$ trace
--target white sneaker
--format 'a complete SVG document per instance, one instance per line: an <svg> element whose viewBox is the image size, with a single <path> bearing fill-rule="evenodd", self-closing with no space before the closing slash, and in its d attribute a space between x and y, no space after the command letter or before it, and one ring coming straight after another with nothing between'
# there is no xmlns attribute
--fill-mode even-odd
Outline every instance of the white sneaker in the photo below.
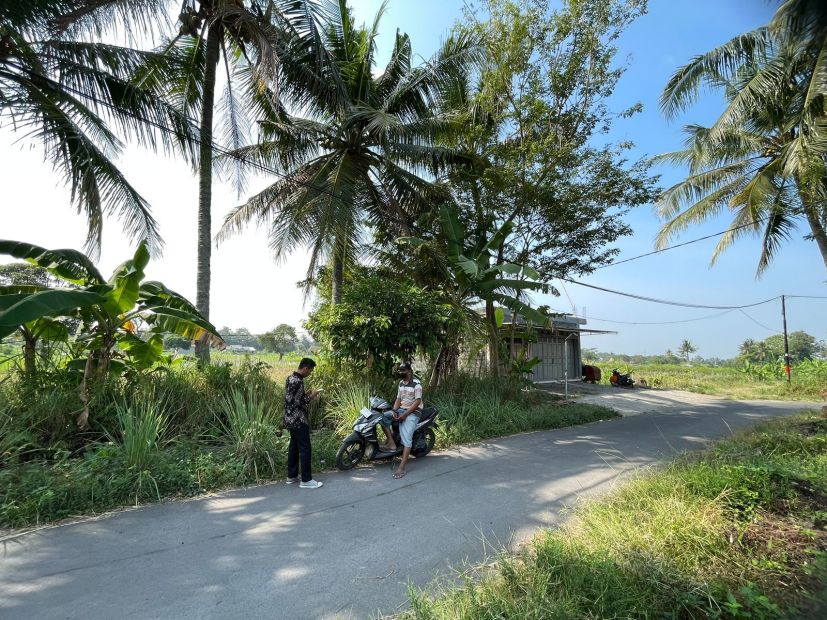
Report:
<svg viewBox="0 0 827 620"><path fill-rule="evenodd" d="M287 484L293 484L301 481L299 477L294 477L296 478L287 478L285 482Z"/></svg>
<svg viewBox="0 0 827 620"><path fill-rule="evenodd" d="M313 480L305 482L301 482L299 485L300 488L315 489L322 487L323 483L319 481Z"/></svg>

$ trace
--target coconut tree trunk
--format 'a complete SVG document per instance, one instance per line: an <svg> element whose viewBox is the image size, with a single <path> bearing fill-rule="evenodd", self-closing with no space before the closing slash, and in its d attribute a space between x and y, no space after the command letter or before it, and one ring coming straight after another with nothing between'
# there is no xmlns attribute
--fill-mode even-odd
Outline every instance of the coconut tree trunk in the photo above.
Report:
<svg viewBox="0 0 827 620"><path fill-rule="evenodd" d="M804 203L804 208L805 216L810 227L811 232L815 240L821 254L825 267L827 267L827 233L819 217L815 207L811 204Z"/></svg>
<svg viewBox="0 0 827 620"><path fill-rule="evenodd" d="M200 123L199 172L199 195L197 233L197 265L196 306L199 312L205 319L209 319L210 303L210 271L212 234L211 229L211 212L213 153L212 147L213 133L213 121L217 66L219 60L221 39L223 35L221 22L214 22L209 28L207 36L205 75ZM197 341L195 351L200 365L210 364L209 345L204 341Z"/></svg>
<svg viewBox="0 0 827 620"><path fill-rule="evenodd" d="M344 266L345 251L344 244L337 241L333 252L332 263L332 301L333 305L340 304L342 300L343 288Z"/></svg>
<svg viewBox="0 0 827 620"><path fill-rule="evenodd" d="M434 364L428 385L429 389L433 389L443 385L446 379L457 372L459 355L459 345L454 339L450 344L446 344L441 347Z"/></svg>

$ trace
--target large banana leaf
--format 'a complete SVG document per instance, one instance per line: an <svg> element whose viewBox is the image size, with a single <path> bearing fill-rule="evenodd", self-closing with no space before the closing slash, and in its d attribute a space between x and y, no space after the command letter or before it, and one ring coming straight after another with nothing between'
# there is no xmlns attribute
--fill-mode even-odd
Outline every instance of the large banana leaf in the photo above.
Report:
<svg viewBox="0 0 827 620"><path fill-rule="evenodd" d="M475 261L461 254L454 256L449 256L449 260L456 266L460 268L466 275L473 279L477 278L480 274L479 266Z"/></svg>
<svg viewBox="0 0 827 620"><path fill-rule="evenodd" d="M476 292L481 295L485 295L489 293L497 291L501 292L504 290L529 290L546 292L547 288L545 284L528 280L504 279L497 278L479 282L476 286Z"/></svg>
<svg viewBox="0 0 827 620"><path fill-rule="evenodd" d="M500 228L500 229L495 232L482 249L481 253L494 252L498 251L505 242L508 236L511 232L513 228L513 222L505 222Z"/></svg>
<svg viewBox="0 0 827 620"><path fill-rule="evenodd" d="M26 296L0 312L0 337L4 337L20 326L43 317L51 317L60 316L78 309L102 303L106 299L99 294L87 291L51 289Z"/></svg>
<svg viewBox="0 0 827 620"><path fill-rule="evenodd" d="M499 293L492 293L491 298L496 301L509 308L514 312L520 314L527 320L539 326L547 326L550 320L548 316L542 313L523 302L513 297Z"/></svg>
<svg viewBox="0 0 827 620"><path fill-rule="evenodd" d="M106 281L87 256L80 252L70 249L49 250L29 243L7 240L0 240L0 254L6 254L43 268L66 281L76 284L98 284Z"/></svg>
<svg viewBox="0 0 827 620"><path fill-rule="evenodd" d="M157 281L146 281L140 286L139 295L139 301L146 307L157 307L164 306L174 308L199 316L200 314L196 308L188 299Z"/></svg>
<svg viewBox="0 0 827 620"><path fill-rule="evenodd" d="M0 286L0 296L21 295L25 296L49 289L47 287L36 285L13 285Z"/></svg>
<svg viewBox="0 0 827 620"><path fill-rule="evenodd" d="M155 334L145 341L130 333L126 332L118 337L118 346L129 358L133 366L139 369L146 369L151 367L163 358L163 339L159 334Z"/></svg>
<svg viewBox="0 0 827 620"><path fill-rule="evenodd" d="M445 237L448 254L450 256L458 256L462 254L465 235L464 229L457 215L456 210L444 204L440 209L440 217L443 233Z"/></svg>
<svg viewBox="0 0 827 620"><path fill-rule="evenodd" d="M4 311L30 295L26 293L10 293L8 294L0 294L0 312Z"/></svg>
<svg viewBox="0 0 827 620"><path fill-rule="evenodd" d="M148 307L141 317L149 324L153 326L153 331L157 333L172 333L193 340L205 339L211 346L222 346L223 342L216 329L212 324L199 315L175 308L164 305Z"/></svg>
<svg viewBox="0 0 827 620"><path fill-rule="evenodd" d="M491 266L491 269L511 275L523 276L532 280L540 280L540 273L528 265L522 265L510 263L503 263L505 264Z"/></svg>
<svg viewBox="0 0 827 620"><path fill-rule="evenodd" d="M67 341L70 335L67 326L58 320L47 317L44 317L29 324L29 328L36 338L40 338L51 341Z"/></svg>
<svg viewBox="0 0 827 620"><path fill-rule="evenodd" d="M118 267L111 278L109 284L113 287L106 308L115 314L123 314L130 311L135 305L139 297L141 283L145 276L144 270L149 261L150 255L145 241L141 241L132 259L128 260Z"/></svg>

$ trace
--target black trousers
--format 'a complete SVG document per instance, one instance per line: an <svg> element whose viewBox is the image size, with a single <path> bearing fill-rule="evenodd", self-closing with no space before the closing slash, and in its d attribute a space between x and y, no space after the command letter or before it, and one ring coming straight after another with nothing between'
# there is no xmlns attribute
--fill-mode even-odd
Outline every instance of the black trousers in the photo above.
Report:
<svg viewBox="0 0 827 620"><path fill-rule="evenodd" d="M290 436L287 465L288 471L288 477L295 478L299 476L299 463L301 466L301 481L306 482L312 480L311 467L311 453L310 430L308 424L302 424L297 428L293 428L289 429Z"/></svg>

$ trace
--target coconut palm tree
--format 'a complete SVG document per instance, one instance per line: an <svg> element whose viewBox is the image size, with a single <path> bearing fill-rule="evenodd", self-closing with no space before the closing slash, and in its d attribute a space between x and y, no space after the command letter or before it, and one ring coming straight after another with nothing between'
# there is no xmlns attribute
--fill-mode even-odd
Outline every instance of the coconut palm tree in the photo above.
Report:
<svg viewBox="0 0 827 620"><path fill-rule="evenodd" d="M316 0L183 0L177 20L178 31L175 36L167 36L157 51L165 62L149 62L134 71L134 82L169 101L182 116L199 119L194 161L199 177L197 240L196 305L202 316L209 317L212 237L212 185L217 141L225 148L239 148L249 139L250 117L269 114L280 105L272 87L279 81L279 89L288 92L292 86L302 84L292 91L294 99L301 100L296 91L318 91L321 81L313 66L318 60L314 44L320 38L316 26L323 12ZM84 3L85 7L64 17L61 24L68 29L90 26L101 29L116 26L130 30L147 20L165 22L173 3L162 0L144 3L133 0L97 0ZM209 362L209 348L197 345L196 352L201 363ZM217 93L223 80L223 94Z"/></svg>
<svg viewBox="0 0 827 620"><path fill-rule="evenodd" d="M308 51L289 37L301 39L301 34L314 33L315 19L309 2L274 2L270 0L253 0L247 7L241 0L185 0L179 19L179 35L164 45L164 52L180 70L172 73L147 70L141 78L141 84L151 84L154 91L167 96L186 114L199 117L199 146L197 162L199 185L197 228L197 263L196 306L202 316L209 317L210 297L212 234L212 184L215 152L214 143L215 112L220 115L223 146L234 149L241 147L249 138L250 123L248 113L269 114L280 106L272 88L286 52ZM224 93L219 103L216 96L220 64L224 71ZM209 362L209 348L197 344L196 353L201 363ZM298 62L294 58L286 64Z"/></svg>
<svg viewBox="0 0 827 620"><path fill-rule="evenodd" d="M376 39L384 4L370 27L357 27L345 0L341 0L323 31L323 55L328 61L326 79L328 89L303 97L298 115L277 109L259 119L260 142L237 150L234 155L278 171L281 178L226 216L219 240L255 221L269 225L271 247L279 258L299 247L311 247L310 276L321 260L329 258L332 265L332 302L341 301L344 263L355 259L369 226L382 226L408 237L417 216L443 194L422 174L438 175L464 159L456 150L435 145L436 135L452 123L451 115L437 112L437 102L457 66L474 60L478 51L467 36L448 39L431 60L421 67L411 67L411 44L408 35L398 33L390 59L381 75L375 75Z"/></svg>
<svg viewBox="0 0 827 620"><path fill-rule="evenodd" d="M87 41L66 29L64 21L67 15L76 14L90 2L81 0L32 0L25 2L0 2L0 121L5 120L27 140L42 144L47 158L70 186L73 206L87 218L86 249L95 255L100 251L104 217L111 214L122 221L125 234L132 239L145 239L153 253L160 251L162 240L148 203L129 182L114 161L122 149L124 137L130 137L149 147L193 144L195 135L193 128L177 111L147 91L131 83L130 77L138 66L153 62L163 71L163 64L155 54L104 43ZM166 127L169 131L153 131L152 125Z"/></svg>
<svg viewBox="0 0 827 620"><path fill-rule="evenodd" d="M661 107L671 117L697 98L703 86L724 90L728 106L712 127L687 126L685 149L660 156L660 160L689 166L689 177L662 193L656 210L666 221L657 238L657 247L663 247L678 233L727 209L734 213L730 228L717 245L712 262L740 236L762 233L762 251L758 265L758 275L765 270L783 242L789 238L798 220L805 220L827 267L827 212L824 207L827 194L827 150L825 94L827 82L818 77L824 68L824 49L784 28L764 27L739 36L720 47L695 58L675 73L661 96Z"/></svg>

